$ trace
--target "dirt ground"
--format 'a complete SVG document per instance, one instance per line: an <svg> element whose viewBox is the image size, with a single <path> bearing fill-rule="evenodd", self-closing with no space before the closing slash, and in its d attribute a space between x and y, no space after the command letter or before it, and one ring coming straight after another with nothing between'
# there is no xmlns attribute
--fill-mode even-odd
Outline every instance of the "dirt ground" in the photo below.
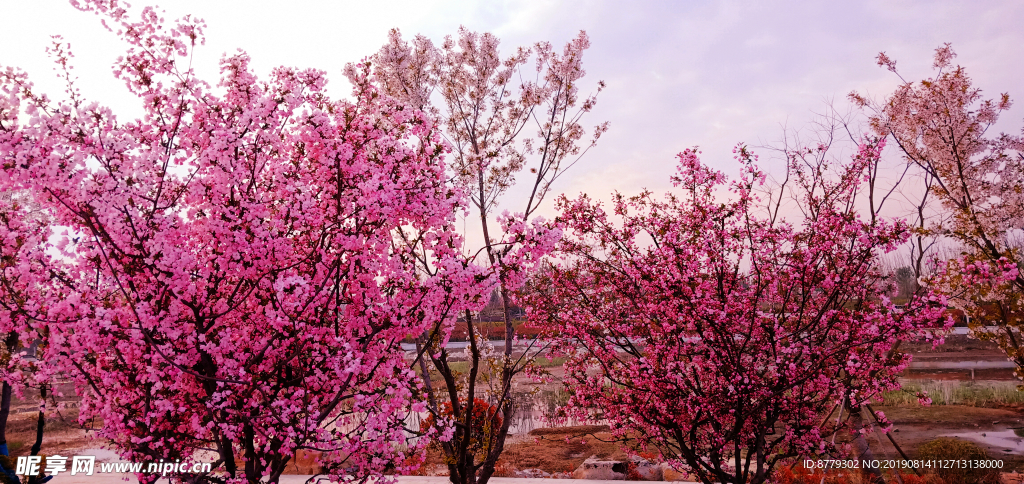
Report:
<svg viewBox="0 0 1024 484"><path fill-rule="evenodd" d="M627 459L627 455L618 444L612 442L606 426L578 426L572 427L536 429L508 445L500 461L496 475L515 478L515 470L538 469L557 477L567 478L589 456L613 460ZM908 456L915 458L921 445L940 436L968 432L990 432L1012 427L1024 427L1024 408L990 408L955 405L938 405L927 407L893 407L880 405L872 408L883 412L894 424L893 439ZM1002 459L1005 471L1024 472L1024 454L1009 452L1003 447L984 445L991 459ZM900 455L894 446L879 430L867 438L876 459L899 459ZM445 475L443 460L437 452L429 452L423 473L429 475Z"/></svg>
<svg viewBox="0 0 1024 484"><path fill-rule="evenodd" d="M917 450L920 445L938 437L961 433L993 433L1005 430L1008 427L1024 427L1024 408L989 408L954 405L934 405L929 407L899 407L877 406L873 408L884 413L895 425L893 436L899 446L912 458L917 455ZM1005 446L981 444L987 449L990 459L1000 459L1004 461L1004 469L1009 470L1024 471L1024 454L1020 454L1016 449L1009 449ZM880 458L899 458L898 452L885 437L879 433L868 440Z"/></svg>
<svg viewBox="0 0 1024 484"><path fill-rule="evenodd" d="M57 386L60 396L48 398L43 440L40 453L46 455L62 454L67 456L73 450L99 447L100 443L92 440L90 433L78 423L78 403L80 399L75 395L73 384L66 383ZM40 399L38 393L31 393L27 390L21 399L15 395L12 399L12 404L6 431L8 446L11 455L27 455L36 439ZM53 402L57 403L56 409Z"/></svg>
<svg viewBox="0 0 1024 484"><path fill-rule="evenodd" d="M897 406L875 405L874 409L884 412L896 427L891 435L904 452L914 458L919 446L939 436L968 433L996 435L1018 427L1024 434L1024 405L967 406L963 405L905 405ZM610 442L611 436L603 426L579 426L573 427L535 429L528 434L511 436L497 470L499 476L516 477L516 470L537 469L556 477L566 477L586 459L591 456L607 459L623 459L627 455L617 444ZM65 396L58 399L65 407L56 412L49 412L41 454L80 455L87 452L97 455L99 460L118 460L115 453L108 451L98 451L104 444L91 437L94 433L81 428L78 423L77 399L70 384L59 387ZM946 345L933 349L929 342L906 347L918 359L940 359L949 361L1005 358L993 344L958 336L948 338ZM38 409L38 397L30 396L25 399L14 399L7 431L9 447L13 455L26 454L34 441ZM1024 471L1024 448L997 444L983 444L991 458L1004 460L1004 470ZM970 381L970 372L961 370L908 371L904 376L915 380L948 380ZM898 458L898 451L881 432L868 436L872 449L878 459ZM1013 379L1012 370L975 370L974 381L1006 382ZM431 451L421 474L443 475L446 471L441 456ZM561 376L561 368L550 368L555 379Z"/></svg>
<svg viewBox="0 0 1024 484"><path fill-rule="evenodd" d="M967 405L942 405L922 406L914 404L897 406L873 405L874 410L883 412L894 423L893 440L909 458L915 458L920 445L939 437L960 434L1006 433L1007 429L1024 429L1024 405L971 406ZM537 429L513 441L508 447L498 466L503 475L513 476L515 470L538 469L557 477L564 477L592 454L603 459L622 459L627 455L617 444L601 441L610 439L610 434L601 431L602 427L567 427L554 429ZM947 337L945 344L934 348L929 341L904 346L918 361L965 361L980 360L1005 361L1005 356L995 344L961 335ZM991 369L969 370L929 370L907 370L903 376L907 381L990 382L1005 384L1016 380L1011 369ZM985 448L991 459L1002 459L1005 471L1024 472L1024 455L1019 448L974 441ZM882 432L869 435L869 442L876 459L896 459L900 457L897 449ZM432 452L428 457L426 473L444 474L441 457ZM560 368L552 368L551 372L557 378L561 376Z"/></svg>
<svg viewBox="0 0 1024 484"><path fill-rule="evenodd" d="M521 477L515 472L534 469L541 470L557 478L571 478L571 474L583 461L592 456L603 459L618 460L628 458L627 454L618 444L611 441L612 437L607 431L609 427L602 425L588 425L567 427L534 429L525 435L518 435L510 438L496 468L495 476L500 477ZM421 474L428 475L448 475L443 459L438 451L430 449Z"/></svg>

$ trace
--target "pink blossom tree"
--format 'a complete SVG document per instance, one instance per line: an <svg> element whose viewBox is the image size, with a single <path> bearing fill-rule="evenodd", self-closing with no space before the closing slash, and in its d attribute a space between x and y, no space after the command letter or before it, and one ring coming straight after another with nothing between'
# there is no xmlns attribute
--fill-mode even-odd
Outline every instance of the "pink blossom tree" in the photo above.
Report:
<svg viewBox="0 0 1024 484"><path fill-rule="evenodd" d="M581 59L590 42L583 31L559 52L543 41L502 58L497 37L461 29L457 38L447 37L439 48L422 35L405 42L397 30L393 30L386 45L363 63L348 67L353 74L363 66L372 69L374 82L381 90L435 117L444 128L443 135L453 148L450 174L452 185L469 196L471 216L479 222L478 244L467 252L472 258L495 273L504 329L504 349L488 358L476 315L467 309L464 314L469 340L469 371L461 375L449 365L452 356L444 346L447 336L436 329L420 337L420 373L429 376L428 359L445 387L436 390L430 376L424 378L431 414L439 419L449 412L455 426L452 439L439 444L448 461L451 481L458 484L485 483L493 473L515 412L512 391L514 377L530 368L537 348L531 344L514 356L515 327L511 309L522 280L560 236L560 229L533 219L555 180L590 148L607 128L607 123L595 127L588 137L580 121L596 104L596 93L580 100L579 89L585 73ZM481 396L500 409L503 425L489 425L485 439L477 438L471 403ZM527 184L528 196L511 202L519 212L497 214L499 204L509 204L508 190L519 181ZM535 69L524 67L533 60ZM480 384L486 377L490 385Z"/></svg>
<svg viewBox="0 0 1024 484"><path fill-rule="evenodd" d="M929 181L925 189L941 206L942 217L933 217L922 226L920 233L940 237L954 244L962 255L940 263L939 269L929 280L931 288L946 295L969 316L973 333L983 338L996 341L1010 359L1017 364L1017 377L1024 379L1024 277L1020 270L1023 262L1021 231L1024 227L1024 137L1005 134L989 135L1000 114L1011 106L1010 94L1004 93L997 99L983 99L981 90L973 85L965 70L952 64L955 53L948 43L936 49L933 65L936 76L919 82L904 81L883 103L876 105L854 92L851 97L856 103L873 110L872 124L879 135L891 136L909 164L918 167ZM882 52L877 63L898 75L895 61Z"/></svg>
<svg viewBox="0 0 1024 484"><path fill-rule="evenodd" d="M39 302L48 297L63 297L59 286L51 285L49 279L55 267L52 260L43 253L45 240L50 230L49 220L31 199L27 190L4 192L0 198L0 332L3 336L3 348L0 352L0 378L3 382L0 392L0 455L10 456L5 433L13 395L24 396L24 390L31 387L42 399L37 424L36 439L31 449L31 455L38 455L44 435L46 398L51 388L57 368L46 360L30 357L26 346L42 340L33 339L46 336L45 324L50 322ZM6 460L2 469L9 482L16 482L15 467ZM26 331L34 326L43 330L38 332Z"/></svg>
<svg viewBox="0 0 1024 484"><path fill-rule="evenodd" d="M943 307L917 296L901 312L888 300L894 291L893 279L879 268L878 257L905 242L909 230L903 221L862 220L855 211L855 200L867 170L877 161L882 144L868 141L834 180L793 166L794 186L805 217L793 224L775 218L753 191L764 180L747 149L740 147L737 158L744 163L743 177L727 186L725 176L702 165L695 150L682 152L673 182L680 192L661 199L646 191L632 198L616 194L611 213L586 196L575 200L561 199L559 206L567 234L558 247L559 260L531 284L531 321L545 326L561 341L558 349L566 355L566 382L571 394L566 414L581 419L606 419L618 437L658 451L669 462L692 473L700 482L759 483L769 480L776 465L798 456L829 454L839 450L829 436L849 426L835 416L836 409L858 408L884 390L898 388L896 377L911 359L897 350L899 344L939 320Z"/></svg>
<svg viewBox="0 0 1024 484"><path fill-rule="evenodd" d="M216 454L213 473L188 478L206 482L276 482L297 449L321 450L325 471L337 480L344 472L359 477L407 470L407 460L423 444L405 431L405 417L423 404L415 395L420 382L405 360L398 342L451 319L455 310L484 303L491 276L466 260L452 223L464 199L461 190L446 183L445 149L432 122L419 111L376 90L363 75L355 75L354 102L329 99L324 72L280 67L266 80L257 79L244 52L224 57L216 87L197 78L190 66L190 52L202 42L204 23L187 17L167 26L151 7L134 20L118 1L74 2L75 6L99 14L130 47L113 72L140 102L144 117L126 122L98 103L86 101L74 86L68 49L58 38L51 52L68 86L68 98L56 102L36 92L24 73L8 68L0 74L0 183L4 189L27 190L57 227L56 233L25 232L16 220L1 228L4 269L4 330L20 332L23 341L45 332L47 343L40 357L75 378L82 396L81 421L103 420L99 435L110 440L126 460L197 462Z"/></svg>

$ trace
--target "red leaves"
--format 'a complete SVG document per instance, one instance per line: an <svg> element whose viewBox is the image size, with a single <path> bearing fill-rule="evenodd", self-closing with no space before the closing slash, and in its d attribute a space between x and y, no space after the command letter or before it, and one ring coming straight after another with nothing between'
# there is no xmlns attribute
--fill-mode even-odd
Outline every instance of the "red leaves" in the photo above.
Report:
<svg viewBox="0 0 1024 484"><path fill-rule="evenodd" d="M493 439L496 434L496 429L502 427L503 419L499 409L482 399L475 398L471 409L467 409L466 400L460 400L461 409L457 416L450 401L442 402L439 411L440 417L445 420L451 419L456 423L464 423L468 417L471 422L468 438L467 450L470 455L477 455L491 448L494 444L486 439ZM434 415L429 415L421 423L421 432L443 432L442 428L438 426ZM446 423L445 427L450 426L452 423ZM471 415L467 416L467 411L471 412Z"/></svg>

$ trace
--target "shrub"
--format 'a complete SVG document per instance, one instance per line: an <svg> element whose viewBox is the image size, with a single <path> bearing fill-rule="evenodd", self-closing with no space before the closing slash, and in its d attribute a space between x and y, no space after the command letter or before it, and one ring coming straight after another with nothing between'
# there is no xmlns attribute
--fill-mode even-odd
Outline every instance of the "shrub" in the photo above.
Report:
<svg viewBox="0 0 1024 484"><path fill-rule="evenodd" d="M833 470L823 471L819 469L809 470L800 465L795 466L785 466L778 468L774 474L774 483L781 484L864 484L869 482L857 469L845 470ZM912 472L908 474L899 474L903 484L951 484L933 473L918 476ZM898 483L894 476L886 476L886 482L893 483Z"/></svg>
<svg viewBox="0 0 1024 484"><path fill-rule="evenodd" d="M810 470L800 465L794 466L781 466L774 473L774 482L778 484L858 484L861 482L857 471L851 470L831 470L824 472L819 469Z"/></svg>
<svg viewBox="0 0 1024 484"><path fill-rule="evenodd" d="M959 439L942 437L935 439L921 446L918 451L918 458L924 460L955 460L978 461L989 459L987 451L977 444ZM967 468L937 468L934 472L948 484L1000 484L1000 469L968 469Z"/></svg>
<svg viewBox="0 0 1024 484"><path fill-rule="evenodd" d="M472 430L469 437L470 441L467 450L473 455L481 455L489 451L494 443L490 440L495 435L494 430L502 426L503 420L500 410L496 406L475 397L472 412ZM465 417L454 413L450 402L442 402L440 410L441 416L447 419L455 419L464 422ZM438 425L434 415L428 415L421 424L421 431L426 432ZM443 444L435 440L431 445L439 447ZM465 411L466 402L462 400L463 412Z"/></svg>
<svg viewBox="0 0 1024 484"><path fill-rule="evenodd" d="M906 475L900 474L903 484L948 484L948 483L933 473L924 474L923 476L917 476L914 472Z"/></svg>

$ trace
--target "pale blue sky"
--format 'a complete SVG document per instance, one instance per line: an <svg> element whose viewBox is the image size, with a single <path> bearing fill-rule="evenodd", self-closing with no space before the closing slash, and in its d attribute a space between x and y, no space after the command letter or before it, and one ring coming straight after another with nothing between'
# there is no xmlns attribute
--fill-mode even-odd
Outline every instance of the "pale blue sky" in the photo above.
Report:
<svg viewBox="0 0 1024 484"><path fill-rule="evenodd" d="M853 89L879 97L895 87L899 79L873 62L879 50L897 60L905 77L917 79L930 75L931 52L943 42L952 42L960 63L990 96L1007 90L1018 102L1000 125L1018 134L1024 114L1024 32L1024 2L964 1L753 2L531 1L446 2L417 0L404 2L326 1L273 2L224 0L204 1L160 1L170 19L189 13L207 20L207 45L200 50L195 64L200 73L212 78L220 54L242 48L249 52L260 75L277 65L319 68L329 72L336 94L348 91L341 70L344 64L372 53L385 41L388 28L398 27L408 36L421 32L437 42L463 25L473 30L495 32L507 49L545 39L560 46L582 29L589 33L593 47L584 54L589 84L603 78L608 85L586 125L608 120L612 128L595 148L554 189L571 195L585 191L602 198L614 188L631 194L643 187L665 190L677 151L700 144L705 161L732 173L732 145L742 141L755 146L779 140L783 126L805 128L829 98L843 108L846 94ZM55 95L61 92L44 51L52 34L62 34L72 45L82 90L87 97L109 104L122 112L132 112L123 89L110 75L109 66L123 50L92 14L80 13L61 0L0 0L4 27L0 31L0 65L25 68L41 89Z"/></svg>

